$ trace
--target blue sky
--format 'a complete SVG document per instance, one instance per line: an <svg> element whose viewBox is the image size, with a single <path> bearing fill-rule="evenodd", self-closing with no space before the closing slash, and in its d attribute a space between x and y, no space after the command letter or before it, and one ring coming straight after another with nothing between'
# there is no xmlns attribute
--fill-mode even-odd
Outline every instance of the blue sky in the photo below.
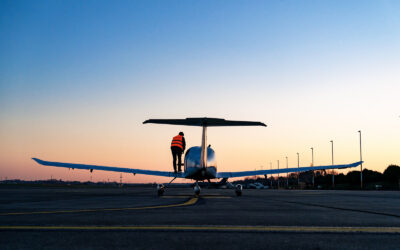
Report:
<svg viewBox="0 0 400 250"><path fill-rule="evenodd" d="M48 138L57 138L61 141L77 131L83 131L74 138L78 141L92 133L90 140L106 135L112 139L116 130L121 131L121 136L144 132L138 127L144 119L152 117L168 117L213 116L235 119L262 120L278 130L261 136L275 145L281 145L277 150L283 153L294 143L281 135L292 131L297 134L310 134L309 128L315 126L332 131L316 133L315 140L323 136L365 128L376 136L370 139L377 144L389 139L400 140L398 133L390 137L390 131L398 126L399 105L396 99L399 93L400 43L400 2L396 1L1 1L0 6L0 130L3 141L2 155L9 155L9 150L18 151L22 147L25 154L35 154L39 138L31 135L47 135L49 129L55 132ZM310 140L292 135L293 140L302 145L310 144ZM383 158L398 162L394 152ZM45 152L54 142L49 140L40 152ZM259 160L250 164L269 161L260 153ZM377 169L381 169L390 160L385 160ZM257 145L261 153L267 145ZM398 144L384 143L390 145L389 151ZM21 143L7 148L17 140ZM377 157L373 168L380 162ZM382 136L382 130L386 130L388 134ZM329 124L324 123L328 119L333 119ZM169 155L162 160L169 162Z"/></svg>

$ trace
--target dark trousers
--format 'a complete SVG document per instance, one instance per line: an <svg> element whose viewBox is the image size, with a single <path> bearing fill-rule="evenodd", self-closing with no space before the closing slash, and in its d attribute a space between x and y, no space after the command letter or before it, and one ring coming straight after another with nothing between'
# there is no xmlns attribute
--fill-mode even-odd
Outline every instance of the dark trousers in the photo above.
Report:
<svg viewBox="0 0 400 250"><path fill-rule="evenodd" d="M172 148L171 146L171 150L173 158L173 163L174 171L176 171L177 170L176 165L176 160L178 157L178 171L181 171L181 160L182 152L183 150L179 147L177 147L173 146Z"/></svg>

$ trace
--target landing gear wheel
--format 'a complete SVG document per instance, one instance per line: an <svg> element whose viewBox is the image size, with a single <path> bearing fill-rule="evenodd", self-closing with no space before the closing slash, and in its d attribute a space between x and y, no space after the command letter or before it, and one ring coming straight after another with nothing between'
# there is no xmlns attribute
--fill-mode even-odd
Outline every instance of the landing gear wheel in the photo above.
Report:
<svg viewBox="0 0 400 250"><path fill-rule="evenodd" d="M163 184L157 184L157 194L158 196L162 196L164 194L165 190L165 188Z"/></svg>
<svg viewBox="0 0 400 250"><path fill-rule="evenodd" d="M201 190L200 186L196 183L194 187L194 191L195 195L199 196L197 195L199 195Z"/></svg>
<svg viewBox="0 0 400 250"><path fill-rule="evenodd" d="M243 188L241 184L237 184L235 188L235 192L237 196L242 196L242 190Z"/></svg>

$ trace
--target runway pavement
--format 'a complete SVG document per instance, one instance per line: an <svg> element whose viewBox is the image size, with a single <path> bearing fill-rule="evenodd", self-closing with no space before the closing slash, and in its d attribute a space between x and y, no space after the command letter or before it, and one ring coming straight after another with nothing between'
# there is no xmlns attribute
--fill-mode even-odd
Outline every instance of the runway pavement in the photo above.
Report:
<svg viewBox="0 0 400 250"><path fill-rule="evenodd" d="M169 188L163 197L157 197L155 187L111 188L35 187L1 186L0 191L0 245L2 249L28 248L33 249L94 249L124 248L147 249L151 248L170 249L182 248L193 249L218 248L227 249L262 248L324 249L397 249L400 244L400 191L344 191L310 190L243 190L243 197L236 197L233 190L203 189L200 197L194 197L191 188Z"/></svg>

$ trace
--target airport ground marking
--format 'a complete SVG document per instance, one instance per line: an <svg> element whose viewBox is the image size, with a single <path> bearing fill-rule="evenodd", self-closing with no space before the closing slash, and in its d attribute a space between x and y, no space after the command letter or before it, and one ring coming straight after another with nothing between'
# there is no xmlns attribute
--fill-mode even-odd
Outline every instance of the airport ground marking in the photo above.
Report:
<svg viewBox="0 0 400 250"><path fill-rule="evenodd" d="M229 196L213 195L206 195L204 196L199 196L200 198L205 199L228 199L233 198ZM190 198L189 194L188 196L179 195L177 196L171 195L167 196L162 196L162 198Z"/></svg>
<svg viewBox="0 0 400 250"><path fill-rule="evenodd" d="M166 208L179 207L188 206L196 204L199 198L200 197L191 197L191 198L183 203L164 205L149 206L139 207L114 208L110 208L90 209L66 210L44 211L21 212L19 212L0 213L0 215L6 216L7 215L24 215L45 214L49 214L70 213L93 212L98 212L117 211L138 210L153 209Z"/></svg>
<svg viewBox="0 0 400 250"><path fill-rule="evenodd" d="M143 231L191 231L232 232L282 232L305 233L379 233L400 234L400 227L326 227L304 226L241 226L219 225L200 225L196 226L190 225L179 225L163 226L159 225L137 226L6 226L0 226L0 230L39 230L70 231L109 231L130 230L134 231L138 230Z"/></svg>
<svg viewBox="0 0 400 250"><path fill-rule="evenodd" d="M282 200L274 200L276 201L293 204L298 204L307 206L311 206L325 208L340 210L346 211L357 212L372 214L379 215L388 216L398 218L400 218L400 215L387 213L381 212L371 211L358 209L348 208L337 207L325 205L310 203L301 202Z"/></svg>

